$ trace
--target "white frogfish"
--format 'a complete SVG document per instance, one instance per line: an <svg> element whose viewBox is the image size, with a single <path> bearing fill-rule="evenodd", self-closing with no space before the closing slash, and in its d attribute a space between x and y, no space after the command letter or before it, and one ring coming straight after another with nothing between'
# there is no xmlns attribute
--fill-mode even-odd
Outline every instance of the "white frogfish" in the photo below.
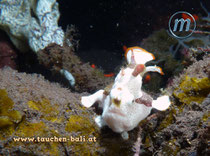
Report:
<svg viewBox="0 0 210 156"><path fill-rule="evenodd" d="M132 48L127 48L125 54L128 64L126 68L122 68L116 77L114 83L107 87L103 90L100 90L93 94L88 96L81 97L81 104L87 108L92 106L96 101L103 110L103 113L95 118L96 123L100 128L107 125L110 128L115 132L120 133L124 140L129 138L129 137L127 132L133 129L138 125L140 121L146 118L150 113L152 108L159 110L165 110L169 107L171 103L169 97L165 95L159 97L155 100L148 94L141 90L142 84L142 78L145 73L150 72L157 72L163 75L162 68L155 66L145 66L145 63L155 59L154 55L139 47L130 47Z"/></svg>

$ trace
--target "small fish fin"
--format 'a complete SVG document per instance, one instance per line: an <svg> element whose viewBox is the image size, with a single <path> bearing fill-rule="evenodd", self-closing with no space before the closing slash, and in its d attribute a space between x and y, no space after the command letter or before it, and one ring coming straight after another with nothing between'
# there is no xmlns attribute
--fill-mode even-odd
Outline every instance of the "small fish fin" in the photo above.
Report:
<svg viewBox="0 0 210 156"><path fill-rule="evenodd" d="M82 96L80 100L82 106L89 108L90 107L97 101L102 102L102 101L104 97L104 90L100 90L95 93L91 95L87 96Z"/></svg>
<svg viewBox="0 0 210 156"><path fill-rule="evenodd" d="M170 96L164 96L166 95L162 96L158 98L152 102L152 107L158 110L162 111L167 109L167 107L168 109L171 104L169 97Z"/></svg>
<svg viewBox="0 0 210 156"><path fill-rule="evenodd" d="M164 74L161 67L156 67L159 69L159 73L162 75L164 75Z"/></svg>
<svg viewBox="0 0 210 156"><path fill-rule="evenodd" d="M165 75L164 74L161 67L155 66L147 66L146 69L145 73L148 72L157 72L161 74L161 75Z"/></svg>
<svg viewBox="0 0 210 156"><path fill-rule="evenodd" d="M134 55L135 60L136 64L145 64L147 62L155 59L154 55L151 53L142 48L138 47L130 47L132 48L128 48L125 53L125 56L127 60L127 61L129 65L132 61L132 55Z"/></svg>

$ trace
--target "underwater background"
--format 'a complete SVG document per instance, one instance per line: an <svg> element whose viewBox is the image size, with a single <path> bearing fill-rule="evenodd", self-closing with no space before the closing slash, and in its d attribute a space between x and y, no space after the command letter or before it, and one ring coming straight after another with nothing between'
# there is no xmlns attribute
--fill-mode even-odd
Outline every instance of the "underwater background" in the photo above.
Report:
<svg viewBox="0 0 210 156"><path fill-rule="evenodd" d="M155 2L151 0L137 0L125 1L119 0L113 1L109 1L100 0L96 1L92 0L83 2L82 0L76 1L61 1L60 4L61 15L59 23L65 31L67 25L69 25L69 21L75 25L80 35L80 44L78 52L80 57L100 66L102 66L109 72L113 72L113 66L115 67L119 65L124 56L124 52L122 48L123 44L129 47L141 45L142 41L149 36L155 31L162 29L168 30L168 25L169 19L176 11L186 11L196 15L203 17L207 16L206 12L202 8L199 0L192 0L194 1L187 0L171 1L173 0L159 1ZM210 8L210 3L207 1L202 1L208 11ZM97 58L101 56L106 59L104 62ZM112 64L108 63L109 59L113 59ZM88 57L87 53L94 56ZM100 50L100 52L96 51Z"/></svg>
<svg viewBox="0 0 210 156"><path fill-rule="evenodd" d="M209 119L210 99L210 2L206 0L180 0L176 1L168 0L163 1L141 0L117 0L113 1L109 0L56 0L1 0L0 5L0 155L100 155L127 156L136 155L146 156L154 155L158 156L167 155L205 156L210 155L209 145L210 133ZM93 118L102 112L98 107L84 108L80 100L82 96L91 94L110 85L122 67L126 67L125 47L133 47L138 45L154 55L156 59L147 63L146 66L155 65L162 67L164 74L150 73L144 76L142 89L154 98L164 94L169 95L172 103L169 109L163 112L153 110L149 117L139 123L138 127L129 132L130 140L123 140L120 135L107 127L99 129L95 123ZM169 31L169 18L178 11L185 11L191 14L196 22L196 28L190 37L182 39L174 37ZM86 138L91 138L89 142L83 140L79 137ZM63 141L61 138L69 138L74 140ZM181 18L190 18L184 14L181 14ZM49 141L50 137L55 141ZM27 140L34 138L38 140ZM76 142L76 138L81 140Z"/></svg>

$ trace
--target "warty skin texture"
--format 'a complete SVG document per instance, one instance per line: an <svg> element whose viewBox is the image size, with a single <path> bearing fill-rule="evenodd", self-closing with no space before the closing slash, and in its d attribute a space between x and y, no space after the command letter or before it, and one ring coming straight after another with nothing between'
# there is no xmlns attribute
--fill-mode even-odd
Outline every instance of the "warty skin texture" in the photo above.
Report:
<svg viewBox="0 0 210 156"><path fill-rule="evenodd" d="M128 134L127 132L133 129L138 125L140 121L146 118L150 113L152 108L155 108L159 110L164 110L168 108L170 104L169 96L162 96L153 101L151 96L141 90L142 84L142 79L143 75L147 72L157 72L161 74L163 73L160 67L153 66L145 67L144 64L136 64L135 56L133 50L129 57L127 58L130 63L126 68L122 68L116 77L114 83L108 92L105 90L100 90L93 94L88 96L83 96L81 99L81 104L87 108L92 106L96 102L98 102L100 107L102 107L103 111L102 115L96 117L95 120L96 124L100 127L102 127L106 125L110 128L115 132L120 133L124 139L128 139ZM152 57L147 54L143 53L144 56L149 56L148 60L151 60Z"/></svg>

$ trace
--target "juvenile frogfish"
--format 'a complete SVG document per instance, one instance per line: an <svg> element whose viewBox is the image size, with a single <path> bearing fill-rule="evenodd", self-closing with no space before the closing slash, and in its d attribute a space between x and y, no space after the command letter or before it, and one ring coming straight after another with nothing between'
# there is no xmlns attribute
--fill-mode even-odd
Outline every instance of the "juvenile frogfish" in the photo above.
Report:
<svg viewBox="0 0 210 156"><path fill-rule="evenodd" d="M137 127L140 121L146 118L150 113L152 108L159 110L165 110L169 107L171 103L169 97L165 95L159 97L155 100L148 94L141 90L142 86L142 79L144 74L148 72L157 72L163 75L162 68L155 66L145 66L145 63L155 59L154 55L139 47L132 47L126 49L125 56L128 64L126 68L122 68L116 77L113 84L103 90L100 90L93 94L88 96L81 97L81 104L88 108L92 106L96 101L103 110L102 115L95 117L96 124L100 127L107 126L115 132L120 133L123 139L129 139L128 132Z"/></svg>

